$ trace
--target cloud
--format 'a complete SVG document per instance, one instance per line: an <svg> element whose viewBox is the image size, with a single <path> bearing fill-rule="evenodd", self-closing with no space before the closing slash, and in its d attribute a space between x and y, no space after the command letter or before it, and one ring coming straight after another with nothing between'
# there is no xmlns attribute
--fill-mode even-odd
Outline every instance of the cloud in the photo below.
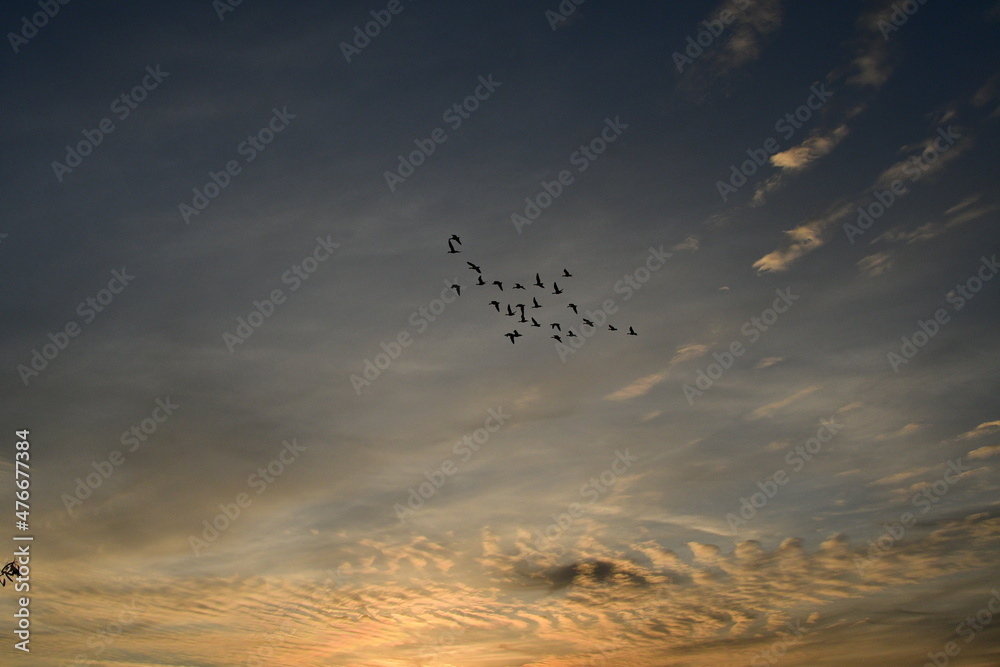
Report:
<svg viewBox="0 0 1000 667"><path fill-rule="evenodd" d="M846 124L842 124L832 130L823 132L815 131L804 141L799 145L774 155L770 159L772 165L789 170L800 170L809 166L812 162L825 156L834 150L839 143L850 133Z"/></svg>
<svg viewBox="0 0 1000 667"><path fill-rule="evenodd" d="M756 369L763 369L768 368L784 360L784 357L765 357L758 362L754 367Z"/></svg>
<svg viewBox="0 0 1000 667"><path fill-rule="evenodd" d="M692 235L687 237L684 241L673 246L671 249L677 251L687 251L694 252L698 250L700 246L699 237Z"/></svg>
<svg viewBox="0 0 1000 667"><path fill-rule="evenodd" d="M667 372L661 372L652 374L639 378L628 385L606 396L604 398L608 400L623 401L628 400L642 396L646 394L653 388L667 378Z"/></svg>
<svg viewBox="0 0 1000 667"><path fill-rule="evenodd" d="M971 451L967 455L968 457L974 459L983 459L995 456L1000 455L1000 444L996 445L984 446Z"/></svg>
<svg viewBox="0 0 1000 667"><path fill-rule="evenodd" d="M1000 431L1000 420L995 421L980 423L976 428L957 436L956 440L967 440L994 434Z"/></svg>
<svg viewBox="0 0 1000 667"><path fill-rule="evenodd" d="M709 346L702 344L687 344L678 347L675 352L669 363L671 367L677 364L696 359L701 357L709 352Z"/></svg>
<svg viewBox="0 0 1000 667"><path fill-rule="evenodd" d="M892 253L888 252L879 252L862 258L856 263L861 272L870 277L877 276L889 270L894 265Z"/></svg>
<svg viewBox="0 0 1000 667"><path fill-rule="evenodd" d="M897 430L892 432L882 434L874 438L875 441L883 441L908 436L917 433L926 428L926 425L921 423L909 423Z"/></svg>
<svg viewBox="0 0 1000 667"><path fill-rule="evenodd" d="M803 398L812 394L822 388L818 385L814 385L798 391L786 397L755 409L746 419L755 420L763 418L769 418L781 410L793 403Z"/></svg>

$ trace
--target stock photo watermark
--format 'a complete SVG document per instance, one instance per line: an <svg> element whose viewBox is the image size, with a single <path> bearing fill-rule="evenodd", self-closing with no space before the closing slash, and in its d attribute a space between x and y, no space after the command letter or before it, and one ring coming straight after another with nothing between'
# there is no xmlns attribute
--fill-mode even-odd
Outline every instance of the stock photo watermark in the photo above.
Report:
<svg viewBox="0 0 1000 667"><path fill-rule="evenodd" d="M405 8L401 0L389 0L385 9L373 10L369 12L373 20L355 26L352 32L353 36L351 42L341 41L339 45L342 53L348 63L372 43L392 21L394 16L401 14Z"/></svg>
<svg viewBox="0 0 1000 667"><path fill-rule="evenodd" d="M277 135L287 129L290 120L297 116L289 112L286 105L280 110L273 107L272 115L267 124L238 144L235 150L244 160L244 165L235 159L227 161L221 170L208 172L208 180L201 188L197 187L192 188L193 196L189 204L184 202L178 203L178 210L185 223L190 224L192 218L199 215L231 184L232 180L242 172L244 166L254 160L273 142Z"/></svg>
<svg viewBox="0 0 1000 667"><path fill-rule="evenodd" d="M510 217L516 231L520 234L524 226L530 225L563 194L566 188L575 182L575 177L569 169L560 170L553 181L540 181L541 189L537 194L525 198L525 207L521 213L512 213ZM583 173L617 140L629 125L616 116L614 120L606 117L604 126L594 138L586 144L581 145L569 155L568 162L575 167L577 173Z"/></svg>
<svg viewBox="0 0 1000 667"><path fill-rule="evenodd" d="M723 9L716 18L701 22L704 28L695 35L689 35L686 40L686 46L683 53L676 51L672 54L672 59L679 73L683 73L685 67L692 64L705 53L736 19L739 15L732 10ZM737 9L742 12L751 6L751 0L736 0Z"/></svg>

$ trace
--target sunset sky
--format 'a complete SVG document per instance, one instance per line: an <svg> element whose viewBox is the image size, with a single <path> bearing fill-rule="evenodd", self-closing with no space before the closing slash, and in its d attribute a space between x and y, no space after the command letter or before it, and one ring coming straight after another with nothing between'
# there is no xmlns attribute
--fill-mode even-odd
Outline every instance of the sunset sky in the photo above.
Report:
<svg viewBox="0 0 1000 667"><path fill-rule="evenodd" d="M1000 665L1000 347L1000 189L1000 1L634 1L265 3L260 0L100 3L14 0L0 10L7 51L1 58L4 215L0 220L1 506L10 510L0 539L32 535L25 593L0 587L0 664L36 666L439 666ZM15 431L30 429L30 530L15 528ZM15 648L15 611L30 597L30 654Z"/></svg>

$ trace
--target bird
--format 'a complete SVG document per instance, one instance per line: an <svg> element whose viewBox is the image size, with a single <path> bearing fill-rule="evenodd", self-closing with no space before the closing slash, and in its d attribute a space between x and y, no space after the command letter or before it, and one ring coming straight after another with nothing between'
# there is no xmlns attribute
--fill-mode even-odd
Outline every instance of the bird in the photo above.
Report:
<svg viewBox="0 0 1000 667"><path fill-rule="evenodd" d="M551 324L550 325L551 329L557 330L561 331L561 327L559 323L553 323Z"/></svg>
<svg viewBox="0 0 1000 667"><path fill-rule="evenodd" d="M512 333L508 333L503 335L509 338L512 344L516 343L515 342L514 339L521 336L521 334L515 329Z"/></svg>
<svg viewBox="0 0 1000 667"><path fill-rule="evenodd" d="M476 272L481 274L482 273L480 267L479 267L471 262L466 261L468 265L471 270L475 270Z"/></svg>
<svg viewBox="0 0 1000 667"><path fill-rule="evenodd" d="M540 281L540 277L538 273L536 273L536 280L534 284L536 286L540 288L544 288L544 284Z"/></svg>
<svg viewBox="0 0 1000 667"><path fill-rule="evenodd" d="M572 277L572 273L571 275L564 267L563 273L563 277Z"/></svg>
<svg viewBox="0 0 1000 667"><path fill-rule="evenodd" d="M539 327L541 326L537 321L536 319L532 317L531 320L531 326L535 327Z"/></svg>
<svg viewBox="0 0 1000 667"><path fill-rule="evenodd" d="M609 324L608 327L609 331L617 331L617 328Z"/></svg>
<svg viewBox="0 0 1000 667"><path fill-rule="evenodd" d="M453 243L452 239L448 239L449 250L449 254L455 254L460 252L461 251L455 249Z"/></svg>
<svg viewBox="0 0 1000 667"><path fill-rule="evenodd" d="M536 308L541 308L541 305L537 302L537 298L533 297L533 303L532 308L538 309Z"/></svg>
<svg viewBox="0 0 1000 667"><path fill-rule="evenodd" d="M493 281L492 284L497 285L502 292L503 290L502 281Z"/></svg>
<svg viewBox="0 0 1000 667"><path fill-rule="evenodd" d="M567 305L567 307L572 309L574 313L578 313L577 306L576 304L571 303Z"/></svg>
<svg viewBox="0 0 1000 667"><path fill-rule="evenodd" d="M515 283L513 289L520 289L522 290L527 289L519 283Z"/></svg>
<svg viewBox="0 0 1000 667"><path fill-rule="evenodd" d="M585 324L593 328L594 328L594 323L588 319L584 318L583 321Z"/></svg>
<svg viewBox="0 0 1000 667"><path fill-rule="evenodd" d="M569 337L576 337L576 334L571 330L570 329L567 335Z"/></svg>
<svg viewBox="0 0 1000 667"><path fill-rule="evenodd" d="M478 281L476 284L477 286L481 286L486 284L481 275L478 276Z"/></svg>
<svg viewBox="0 0 1000 667"><path fill-rule="evenodd" d="M553 294L557 295L562 293L563 291L564 290L560 290L556 282L553 283L554 289Z"/></svg>
<svg viewBox="0 0 1000 667"><path fill-rule="evenodd" d="M515 314L512 309L510 304L507 305L507 310L506 315L509 316L514 316Z"/></svg>
<svg viewBox="0 0 1000 667"><path fill-rule="evenodd" d="M450 287L454 290L455 290L457 295L460 296L460 292L461 286L456 284L454 284Z"/></svg>
<svg viewBox="0 0 1000 667"><path fill-rule="evenodd" d="M632 326L631 327L630 325L629 330L627 335L631 335L636 336L637 334L634 330Z"/></svg>
<svg viewBox="0 0 1000 667"><path fill-rule="evenodd" d="M489 302L489 305L493 305L496 309L499 314L500 310L500 305L498 301L494 300L494 301Z"/></svg>
<svg viewBox="0 0 1000 667"><path fill-rule="evenodd" d="M558 335L554 335L550 337L561 343L562 341L560 336Z"/></svg>
<svg viewBox="0 0 1000 667"><path fill-rule="evenodd" d="M453 240L460 245L463 244L458 236L453 234L450 238L449 240Z"/></svg>

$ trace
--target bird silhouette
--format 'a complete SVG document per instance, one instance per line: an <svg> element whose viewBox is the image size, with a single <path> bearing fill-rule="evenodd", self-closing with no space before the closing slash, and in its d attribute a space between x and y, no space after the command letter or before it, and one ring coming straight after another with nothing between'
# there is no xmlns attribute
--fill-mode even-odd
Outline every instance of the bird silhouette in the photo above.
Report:
<svg viewBox="0 0 1000 667"><path fill-rule="evenodd" d="M531 326L535 327L539 327L541 326L537 321L536 319L532 317L531 320Z"/></svg>
<svg viewBox="0 0 1000 667"><path fill-rule="evenodd" d="M567 335L569 337L576 337L576 334L571 330L570 329Z"/></svg>
<svg viewBox="0 0 1000 667"><path fill-rule="evenodd" d="M452 239L448 239L449 250L449 254L455 254L460 252L461 251L455 249L453 243Z"/></svg>
<svg viewBox="0 0 1000 667"><path fill-rule="evenodd" d="M486 284L481 275L478 276L478 281L476 284L477 286L481 286Z"/></svg>
<svg viewBox="0 0 1000 667"><path fill-rule="evenodd" d="M476 272L481 274L482 273L480 267L479 267L471 262L466 261L468 265L471 270L475 270Z"/></svg>
<svg viewBox="0 0 1000 667"><path fill-rule="evenodd" d="M561 327L559 323L553 323L551 324L550 325L551 329L557 330L561 331Z"/></svg>
<svg viewBox="0 0 1000 667"><path fill-rule="evenodd" d="M562 341L561 337L558 335L554 335L550 337L561 343Z"/></svg>
<svg viewBox="0 0 1000 667"><path fill-rule="evenodd" d="M564 269L563 272L563 277L572 277L572 274L569 273L568 270Z"/></svg>
<svg viewBox="0 0 1000 667"><path fill-rule="evenodd" d="M514 338L519 337L521 337L521 334L515 329L512 333L508 333L503 335L509 338L511 343L514 344L515 342Z"/></svg>
<svg viewBox="0 0 1000 667"><path fill-rule="evenodd" d="M533 296L533 303L532 308L537 309L537 308L541 308L541 305L537 302L537 298L534 298Z"/></svg>
<svg viewBox="0 0 1000 667"><path fill-rule="evenodd" d="M491 283L499 287L500 290L503 291L502 281L494 281Z"/></svg>
<svg viewBox="0 0 1000 667"><path fill-rule="evenodd" d="M632 326L630 326L627 335L631 335L636 336L637 334L634 330Z"/></svg>
<svg viewBox="0 0 1000 667"><path fill-rule="evenodd" d="M489 305L493 305L496 309L499 314L500 310L500 305L498 301L494 300L494 301L489 302Z"/></svg>
<svg viewBox="0 0 1000 667"><path fill-rule="evenodd" d="M617 331L617 328L609 324L608 327L609 331Z"/></svg>
<svg viewBox="0 0 1000 667"><path fill-rule="evenodd" d="M519 283L515 283L513 289L520 289L522 290L527 289Z"/></svg>
<svg viewBox="0 0 1000 667"><path fill-rule="evenodd" d="M557 295L563 293L563 290L559 289L559 288L556 282L553 283L554 289L553 294Z"/></svg>
<svg viewBox="0 0 1000 667"><path fill-rule="evenodd" d="M538 273L536 273L536 279L534 285L540 288L544 288L544 284L540 281L540 277Z"/></svg>
<svg viewBox="0 0 1000 667"><path fill-rule="evenodd" d="M583 321L585 324L593 328L594 328L594 323L588 319L584 318Z"/></svg>
<svg viewBox="0 0 1000 667"><path fill-rule="evenodd" d="M576 304L571 303L567 305L567 307L572 309L574 313L578 313L577 306Z"/></svg>
<svg viewBox="0 0 1000 667"><path fill-rule="evenodd" d="M506 315L509 316L514 316L515 314L512 309L510 304L507 305L507 310Z"/></svg>
<svg viewBox="0 0 1000 667"><path fill-rule="evenodd" d="M453 234L450 238L449 240L453 240L460 245L463 244L458 236Z"/></svg>
<svg viewBox="0 0 1000 667"><path fill-rule="evenodd" d="M451 285L451 288L456 291L457 295L460 296L461 292L460 293L461 286L456 284L452 284L454 285Z"/></svg>

